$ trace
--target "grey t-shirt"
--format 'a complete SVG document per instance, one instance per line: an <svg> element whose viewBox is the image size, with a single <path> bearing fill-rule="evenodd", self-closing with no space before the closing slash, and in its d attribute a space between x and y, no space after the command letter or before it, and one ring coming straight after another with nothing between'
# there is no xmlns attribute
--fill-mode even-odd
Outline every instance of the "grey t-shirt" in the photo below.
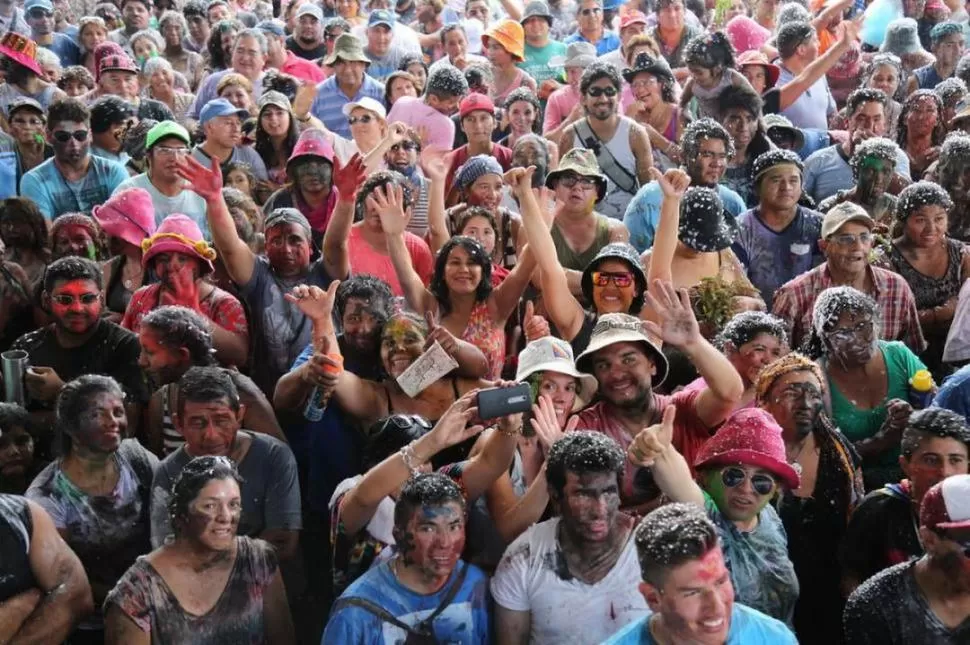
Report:
<svg viewBox="0 0 970 645"><path fill-rule="evenodd" d="M255 177L260 180L264 181L268 181L268 175L264 162L257 152L251 146L236 146L227 161L221 165L224 178L226 174L226 166L230 163L241 163L249 165ZM211 168L211 158L198 146L192 150L192 156L198 161L208 168Z"/></svg>
<svg viewBox="0 0 970 645"><path fill-rule="evenodd" d="M266 529L298 530L302 528L301 503L296 462L290 447L275 438L263 434L240 430L253 439L249 450L237 466L243 481L241 486L242 512L237 534L257 538ZM164 459L157 468L152 485L151 504L151 538L154 548L160 546L171 533L167 508L174 482L181 470L192 458L183 446Z"/></svg>
<svg viewBox="0 0 970 645"><path fill-rule="evenodd" d="M195 192L187 189L181 191L177 196L173 197L162 194L151 182L147 175L143 173L125 180L116 187L115 193L125 189L135 187L144 189L150 194L155 212L155 218L156 226L160 225L163 219L172 214L184 214L197 223L205 239L212 240L207 219L207 206L205 200Z"/></svg>

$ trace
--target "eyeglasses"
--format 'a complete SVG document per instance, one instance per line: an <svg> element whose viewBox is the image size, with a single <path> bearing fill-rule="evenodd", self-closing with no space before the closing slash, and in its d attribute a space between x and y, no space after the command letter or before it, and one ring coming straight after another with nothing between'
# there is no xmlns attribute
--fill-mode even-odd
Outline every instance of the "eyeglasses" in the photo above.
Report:
<svg viewBox="0 0 970 645"><path fill-rule="evenodd" d="M407 151L417 150L418 147L416 143L412 142L402 142L404 143L395 144L390 147L391 152L399 152L402 148Z"/></svg>
<svg viewBox="0 0 970 645"><path fill-rule="evenodd" d="M837 245L845 247L853 246L857 241L863 245L867 245L873 241L874 237L870 231L858 234L841 234L830 236L830 239L834 241Z"/></svg>
<svg viewBox="0 0 970 645"><path fill-rule="evenodd" d="M586 189L590 189L596 186L596 182L594 179L586 177L574 175L570 175L561 178L558 183L563 186L570 189L578 185L582 188Z"/></svg>
<svg viewBox="0 0 970 645"><path fill-rule="evenodd" d="M610 98L615 97L618 93L617 89L611 86L605 87L592 87L587 90L587 95L596 98L604 95Z"/></svg>
<svg viewBox="0 0 970 645"><path fill-rule="evenodd" d="M90 131L82 129L71 132L61 130L55 131L52 134L55 140L60 143L67 143L72 137L79 142L83 142L87 140Z"/></svg>
<svg viewBox="0 0 970 645"><path fill-rule="evenodd" d="M83 305L88 306L96 303L100 299L100 294L92 293L88 293L77 297L65 294L59 294L52 297L52 301L62 306L69 306L78 301Z"/></svg>
<svg viewBox="0 0 970 645"><path fill-rule="evenodd" d="M740 486L746 479L750 479L752 486L756 493L762 496L769 495L774 489L776 485L775 481L771 476L764 474L755 474L750 476L742 469L734 466L725 468L721 472L721 482L728 488L734 488Z"/></svg>
<svg viewBox="0 0 970 645"><path fill-rule="evenodd" d="M44 122L41 120L36 118L30 119L16 118L11 119L11 124L13 124L24 127L28 126L31 127L38 127L42 126Z"/></svg>
<svg viewBox="0 0 970 645"><path fill-rule="evenodd" d="M611 282L616 286L621 288L628 287L633 283L633 274L630 272L592 272L592 282L594 286L601 287L605 287Z"/></svg>
<svg viewBox="0 0 970 645"><path fill-rule="evenodd" d="M356 117L348 117L348 124L352 126L358 123L367 124L374 120L375 118L374 116L367 114Z"/></svg>
<svg viewBox="0 0 970 645"><path fill-rule="evenodd" d="M172 147L160 146L153 149L161 156L173 157L186 155L191 151L186 147Z"/></svg>
<svg viewBox="0 0 970 645"><path fill-rule="evenodd" d="M852 340L858 334L862 334L866 336L871 336L873 332L873 320L866 320L848 328L839 328L827 333L828 339L845 342Z"/></svg>
<svg viewBox="0 0 970 645"><path fill-rule="evenodd" d="M587 17L601 13L602 9L598 7L592 7L594 8L589 8L581 10L580 13L582 16Z"/></svg>

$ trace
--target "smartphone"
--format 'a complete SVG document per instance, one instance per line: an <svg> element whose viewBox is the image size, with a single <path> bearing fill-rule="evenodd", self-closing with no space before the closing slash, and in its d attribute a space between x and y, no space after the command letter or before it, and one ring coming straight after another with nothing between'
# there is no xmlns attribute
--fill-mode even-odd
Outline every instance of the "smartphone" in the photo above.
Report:
<svg viewBox="0 0 970 645"><path fill-rule="evenodd" d="M512 414L525 412L531 409L531 388L526 382L513 387L501 388L491 388L480 391L477 396L478 417L484 420L492 419Z"/></svg>

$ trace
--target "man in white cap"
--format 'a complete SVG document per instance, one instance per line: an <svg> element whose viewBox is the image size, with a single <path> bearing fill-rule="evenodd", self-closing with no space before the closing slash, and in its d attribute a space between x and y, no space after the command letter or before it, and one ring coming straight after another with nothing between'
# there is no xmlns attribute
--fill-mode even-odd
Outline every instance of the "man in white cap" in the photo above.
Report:
<svg viewBox="0 0 970 645"><path fill-rule="evenodd" d="M946 645L970 642L970 475L954 475L933 486L923 498L920 508L919 536L926 552L920 559L899 564L885 570L858 587L848 600L843 618L845 642L854 645L909 645L917 643L928 645Z"/></svg>
<svg viewBox="0 0 970 645"><path fill-rule="evenodd" d="M297 27L286 40L286 49L300 57L309 60L315 60L325 56L327 52L324 40L323 18L322 11L318 5L311 3L304 3L298 8L296 17Z"/></svg>

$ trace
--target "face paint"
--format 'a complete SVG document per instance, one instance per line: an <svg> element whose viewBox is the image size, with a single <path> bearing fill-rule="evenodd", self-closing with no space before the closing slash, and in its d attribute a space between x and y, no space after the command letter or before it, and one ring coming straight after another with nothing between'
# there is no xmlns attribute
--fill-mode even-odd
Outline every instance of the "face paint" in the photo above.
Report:
<svg viewBox="0 0 970 645"><path fill-rule="evenodd" d="M457 502L447 502L443 504L426 504L414 511L404 531L395 531L395 538L399 535L404 538L409 549L409 556L405 563L416 567L425 580L438 580L449 577L460 557L465 543L465 524L464 511Z"/></svg>
<svg viewBox="0 0 970 645"><path fill-rule="evenodd" d="M309 160L298 163L294 171L294 178L300 190L310 193L325 193L330 191L332 183L332 165L326 161L320 160Z"/></svg>
<svg viewBox="0 0 970 645"><path fill-rule="evenodd" d="M289 222L284 222L267 228L265 245L267 258L275 271L284 278L296 277L306 272L310 263L311 247L307 232L301 225Z"/></svg>
<svg viewBox="0 0 970 645"><path fill-rule="evenodd" d="M352 346L363 352L372 352L378 344L378 334L380 330L381 320L376 314L370 300L353 297L348 298L342 320L344 338Z"/></svg>
<svg viewBox="0 0 970 645"><path fill-rule="evenodd" d="M127 429L127 418L122 397L113 392L101 392L87 400L85 408L79 416L77 425L71 434L72 439L80 446L93 452L104 453L111 453L118 449Z"/></svg>
<svg viewBox="0 0 970 645"><path fill-rule="evenodd" d="M86 226L70 224L59 228L53 242L53 252L56 257L72 256L85 258L93 261L97 259L96 249L90 229Z"/></svg>
<svg viewBox="0 0 970 645"><path fill-rule="evenodd" d="M94 281L84 279L57 283L50 294L50 303L51 313L56 323L61 330L72 334L81 335L85 334L98 322L102 308L100 291Z"/></svg>
<svg viewBox="0 0 970 645"><path fill-rule="evenodd" d="M189 505L181 534L191 540L199 543L215 551L228 551L234 541L241 515L242 507L239 485L233 479L214 479L207 483Z"/></svg>
<svg viewBox="0 0 970 645"><path fill-rule="evenodd" d="M711 496L721 513L734 523L751 525L771 499L771 495L759 495L753 489L750 480L752 473L765 472L750 466L736 465L745 471L746 477L742 483L734 487L729 487L724 484L721 474L722 469L718 468L705 473L705 490ZM754 529L753 525L745 530Z"/></svg>
<svg viewBox="0 0 970 645"><path fill-rule="evenodd" d="M425 336L414 322L398 315L392 318L385 324L381 340L381 359L385 370L391 377L396 378L422 353L425 340Z"/></svg>

